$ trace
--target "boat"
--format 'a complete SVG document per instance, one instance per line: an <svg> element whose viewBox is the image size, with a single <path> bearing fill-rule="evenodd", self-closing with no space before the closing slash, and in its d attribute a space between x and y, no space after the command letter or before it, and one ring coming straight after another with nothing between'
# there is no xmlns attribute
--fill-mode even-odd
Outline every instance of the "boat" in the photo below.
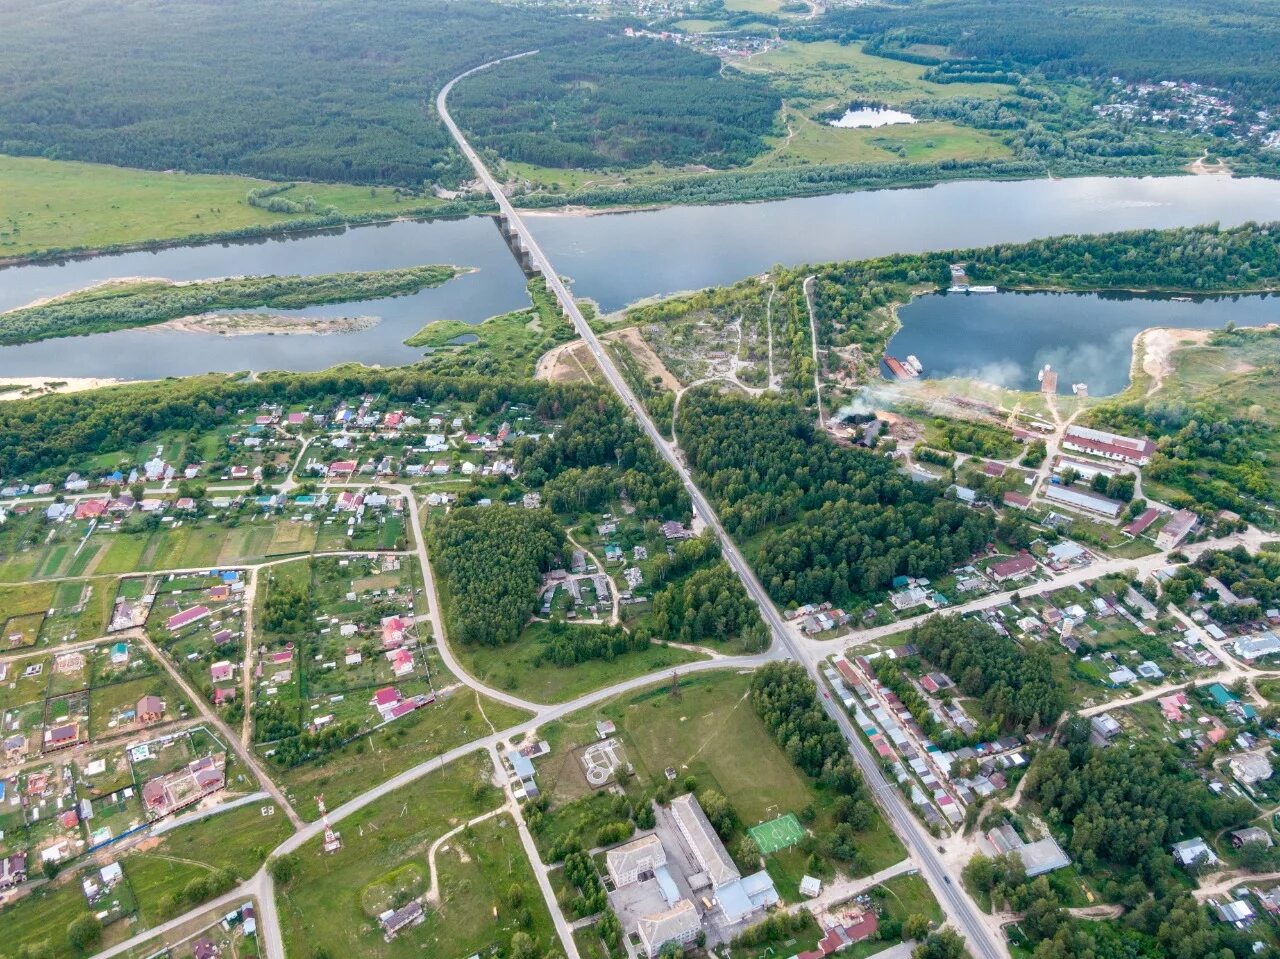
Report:
<svg viewBox="0 0 1280 959"><path fill-rule="evenodd" d="M980 286L976 285L972 285L968 287L968 292L976 294L994 294L998 292L998 287L991 285L984 285Z"/></svg>
<svg viewBox="0 0 1280 959"><path fill-rule="evenodd" d="M923 372L923 365L914 354L909 354L906 360L906 366L917 375L922 374Z"/></svg>
<svg viewBox="0 0 1280 959"><path fill-rule="evenodd" d="M884 363L894 377L901 380L910 379L914 378L918 375L916 371L895 357L886 355L884 359Z"/></svg>

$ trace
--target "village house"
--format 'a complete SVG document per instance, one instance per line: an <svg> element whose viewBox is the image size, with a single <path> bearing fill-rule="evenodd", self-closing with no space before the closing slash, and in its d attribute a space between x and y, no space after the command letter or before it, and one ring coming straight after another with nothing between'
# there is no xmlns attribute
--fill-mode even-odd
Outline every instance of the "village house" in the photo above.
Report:
<svg viewBox="0 0 1280 959"><path fill-rule="evenodd" d="M162 721L165 711L165 702L155 695L146 695L139 700L136 707L136 717L139 724L148 724Z"/></svg>
<svg viewBox="0 0 1280 959"><path fill-rule="evenodd" d="M996 582L1000 583L1022 579L1034 572L1037 567L1037 562L1031 554L1024 552L1015 557L992 564L988 569L989 573Z"/></svg>

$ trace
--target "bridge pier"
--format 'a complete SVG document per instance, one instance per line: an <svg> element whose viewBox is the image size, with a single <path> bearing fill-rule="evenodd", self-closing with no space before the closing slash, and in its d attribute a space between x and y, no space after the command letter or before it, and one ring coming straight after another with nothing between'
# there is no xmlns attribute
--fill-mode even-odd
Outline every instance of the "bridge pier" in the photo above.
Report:
<svg viewBox="0 0 1280 959"><path fill-rule="evenodd" d="M503 214L497 214L494 218L501 235L526 276L531 277L538 273L532 257L520 238L517 230L512 227L508 219Z"/></svg>

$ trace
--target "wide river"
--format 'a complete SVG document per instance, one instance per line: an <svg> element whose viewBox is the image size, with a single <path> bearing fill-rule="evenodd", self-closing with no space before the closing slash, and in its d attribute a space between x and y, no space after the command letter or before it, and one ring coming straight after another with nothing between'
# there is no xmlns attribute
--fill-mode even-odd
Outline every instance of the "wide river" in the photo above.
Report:
<svg viewBox="0 0 1280 959"><path fill-rule="evenodd" d="M1280 219L1280 180L1177 177L950 183L925 189L864 192L754 204L675 208L606 216L539 215L530 222L557 269L573 279L575 291L610 312L644 297L729 283L781 263L786 265L1021 241L1055 234ZM115 277L144 276L189 279L248 274L324 273L445 262L477 268L476 272L410 297L307 309L303 314L332 316L377 315L383 322L358 333L327 336L224 336L158 329L125 331L0 348L0 377L41 375L152 378L217 370L320 369L346 360L388 365L409 363L421 355L401 342L427 322L450 317L472 323L527 304L523 276L488 217L457 221L390 224L301 237L167 249L0 270L0 311Z"/></svg>

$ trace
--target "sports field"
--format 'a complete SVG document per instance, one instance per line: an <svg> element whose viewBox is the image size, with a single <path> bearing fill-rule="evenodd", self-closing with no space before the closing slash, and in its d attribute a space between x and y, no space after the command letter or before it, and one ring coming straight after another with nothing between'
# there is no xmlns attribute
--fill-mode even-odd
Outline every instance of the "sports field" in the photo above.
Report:
<svg viewBox="0 0 1280 959"><path fill-rule="evenodd" d="M760 824L747 830L763 855L768 855L796 844L805 836L805 831L794 814L788 814Z"/></svg>

